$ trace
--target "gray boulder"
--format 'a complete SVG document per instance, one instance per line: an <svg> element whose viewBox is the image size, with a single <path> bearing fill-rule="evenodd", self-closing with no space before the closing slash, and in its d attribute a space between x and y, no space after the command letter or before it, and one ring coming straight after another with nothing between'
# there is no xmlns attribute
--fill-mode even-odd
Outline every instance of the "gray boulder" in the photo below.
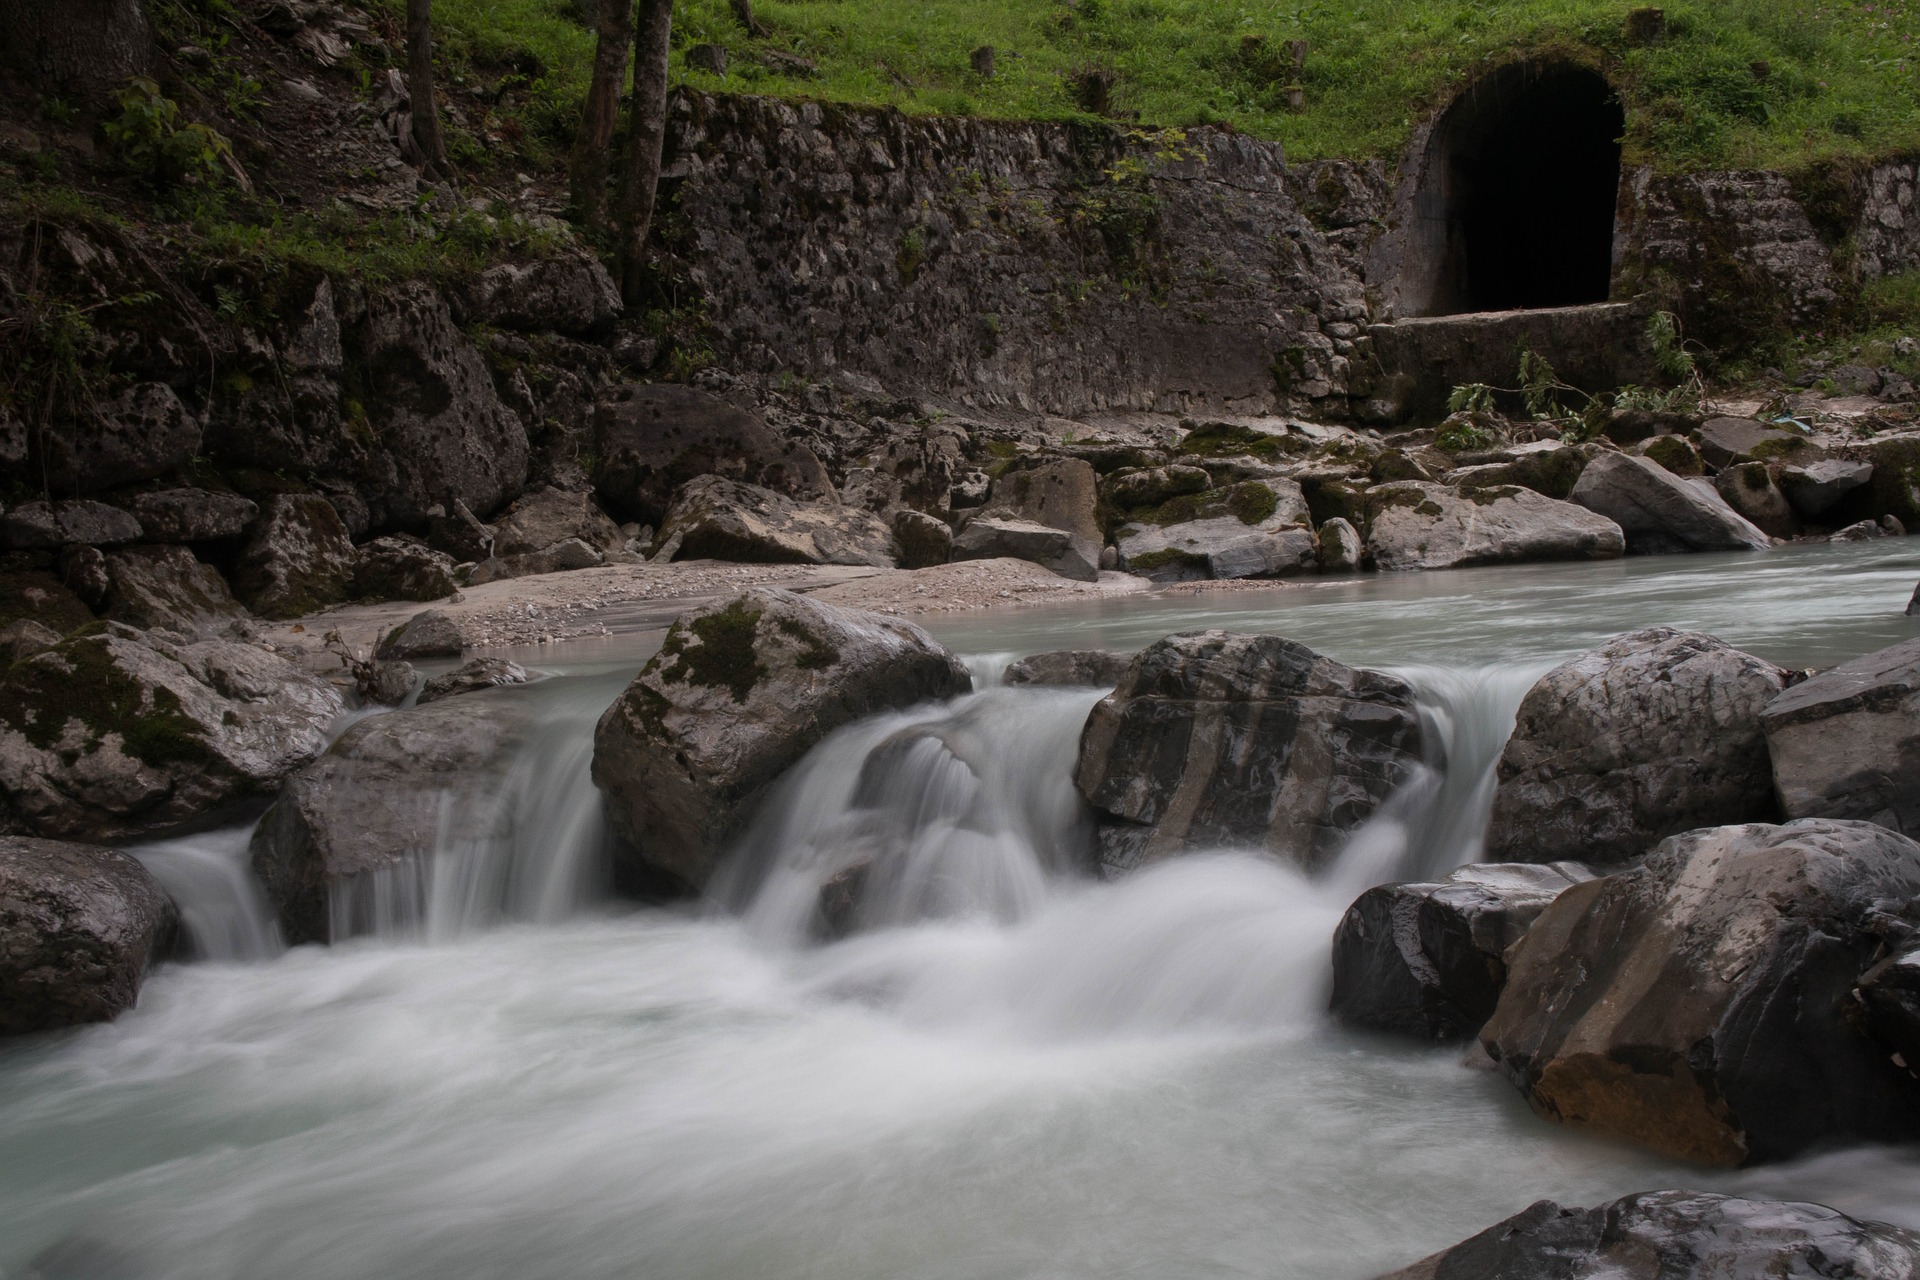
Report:
<svg viewBox="0 0 1920 1280"><path fill-rule="evenodd" d="M1334 935L1331 1013L1348 1025L1446 1041L1474 1035L1492 1014L1506 978L1505 954L1550 903L1573 884L1592 879L1595 873L1577 862L1482 864L1461 867L1439 883L1391 884L1368 889L1348 909Z"/></svg>
<svg viewBox="0 0 1920 1280"><path fill-rule="evenodd" d="M611 277L596 257L582 251L524 264L510 263L489 267L481 273L472 292L471 309L478 320L503 328L537 332L548 331L587 337L609 328L622 312L622 301Z"/></svg>
<svg viewBox="0 0 1920 1280"><path fill-rule="evenodd" d="M71 494L109 489L161 476L201 452L202 424L166 383L145 381L128 388L81 419L38 434L37 478L52 491Z"/></svg>
<svg viewBox="0 0 1920 1280"><path fill-rule="evenodd" d="M376 650L377 658L407 660L461 656L467 646L463 633L447 614L439 610L425 610L415 615L383 639Z"/></svg>
<svg viewBox="0 0 1920 1280"><path fill-rule="evenodd" d="M1920 1081L1920 940L1911 940L1870 968L1861 977L1857 991L1869 1032L1897 1057L1895 1065L1903 1067L1910 1076Z"/></svg>
<svg viewBox="0 0 1920 1280"><path fill-rule="evenodd" d="M1312 572L1317 568L1318 545L1307 523L1309 510L1298 484L1287 479L1248 481L1226 488L1170 500L1141 520L1121 526L1115 533L1120 568L1155 581L1282 577Z"/></svg>
<svg viewBox="0 0 1920 1280"><path fill-rule="evenodd" d="M1499 563L1615 558L1624 553L1625 542L1619 527L1612 520L1522 487L1456 489L1438 483L1409 481L1377 486L1367 494L1369 526L1367 544L1375 567L1383 571L1427 570Z"/></svg>
<svg viewBox="0 0 1920 1280"><path fill-rule="evenodd" d="M1711 1280L1770 1277L1840 1280L1916 1280L1920 1275L1920 1235L1882 1223L1859 1221L1819 1204L1750 1200L1713 1193L1669 1190L1631 1195L1592 1209L1568 1209L1546 1199L1453 1247L1378 1280Z"/></svg>
<svg viewBox="0 0 1920 1280"><path fill-rule="evenodd" d="M112 849L33 838L0 836L0 1037L109 1020L133 1005L148 969L171 951L177 928L177 912L172 902L138 860Z"/></svg>
<svg viewBox="0 0 1920 1280"><path fill-rule="evenodd" d="M192 636L224 635L248 616L236 600L218 570L197 560L184 546L137 546L109 552L104 559L108 586L105 613L108 618L140 629L163 628Z"/></svg>
<svg viewBox="0 0 1920 1280"><path fill-rule="evenodd" d="M1352 524L1344 518L1335 517L1322 524L1317 534L1319 550L1318 554L1320 572L1330 574L1355 572L1360 569L1364 552L1362 540Z"/></svg>
<svg viewBox="0 0 1920 1280"><path fill-rule="evenodd" d="M137 517L146 540L164 543L213 541L239 537L258 516L259 508L253 501L233 493L187 488L176 488L135 494L127 503L129 510Z"/></svg>
<svg viewBox="0 0 1920 1280"><path fill-rule="evenodd" d="M1003 683L1010 686L1050 686L1111 688L1119 683L1131 665L1134 655L1100 650L1064 650L1031 655L1010 664L1003 674Z"/></svg>
<svg viewBox="0 0 1920 1280"><path fill-rule="evenodd" d="M1873 463L1840 459L1822 459L1816 461L1786 466L1781 473L1779 485L1787 501L1798 514L1809 519L1822 516L1846 495L1870 483L1874 475Z"/></svg>
<svg viewBox="0 0 1920 1280"><path fill-rule="evenodd" d="M1616 453L1602 453L1589 462L1569 497L1571 501L1615 522L1625 534L1627 551L1638 555L1693 551L1762 550L1772 546L1766 534L1709 493L1703 493L1649 459Z"/></svg>
<svg viewBox="0 0 1920 1280"><path fill-rule="evenodd" d="M1029 520L1000 516L978 516L971 518L953 541L951 556L953 561L1010 558L1037 564L1061 576L1082 581L1096 581L1098 576L1098 554L1089 560L1084 543L1067 531Z"/></svg>
<svg viewBox="0 0 1920 1280"><path fill-rule="evenodd" d="M1871 541L1895 535L1895 531L1889 528L1881 521L1866 519L1847 526L1832 534L1828 541L1838 544L1854 543Z"/></svg>
<svg viewBox="0 0 1920 1280"><path fill-rule="evenodd" d="M1599 450L1593 445L1575 446L1543 442L1512 449L1506 460L1458 467L1439 479L1448 484L1462 488L1525 487L1551 499L1566 500L1586 463Z"/></svg>
<svg viewBox="0 0 1920 1280"><path fill-rule="evenodd" d="M994 479L987 502L956 539L954 559L995 558L1003 554L1032 560L1063 576L1088 581L1096 580L1103 538L1097 516L1098 478L1091 464L1081 458L1052 458L1020 459ZM1024 529L1028 524L1068 534L1067 549L1039 559L1010 550L982 553L982 541L1008 543L1007 529ZM1003 531L997 534L972 534L973 523L984 520ZM1022 545L1040 546L1038 537L1029 533L1014 540Z"/></svg>
<svg viewBox="0 0 1920 1280"><path fill-rule="evenodd" d="M452 671L428 680L420 692L416 705L426 705L446 698L493 688L527 684L530 680L527 671L517 663L497 658L477 658Z"/></svg>
<svg viewBox="0 0 1920 1280"><path fill-rule="evenodd" d="M1920 894L1920 844L1871 823L1809 819L1778 826L1754 824L1703 829L1668 838L1631 871L1573 886L1545 910L1507 956L1509 975L1494 1015L1481 1032L1482 1045L1543 1117L1648 1146L1672 1158L1729 1166L1789 1157L1817 1143L1920 1138L1920 1091L1851 1013L1851 992L1881 948L1881 907Z"/></svg>
<svg viewBox="0 0 1920 1280"><path fill-rule="evenodd" d="M494 532L493 555L501 558L538 553L569 539L577 539L603 553L622 549L625 541L618 527L600 509L590 493L545 487L517 498L502 516L493 521Z"/></svg>
<svg viewBox="0 0 1920 1280"><path fill-rule="evenodd" d="M578 538L569 538L536 552L486 560L470 569L465 578L467 585L477 586L487 582L543 574L573 571L601 566L607 561L602 552Z"/></svg>
<svg viewBox="0 0 1920 1280"><path fill-rule="evenodd" d="M15 829L57 838L115 841L165 831L246 796L266 792L325 748L327 728L344 707L339 694L329 685L268 650L223 639L177 644L111 622L89 634L79 634L10 668L0 680L0 797Z"/></svg>
<svg viewBox="0 0 1920 1280"><path fill-rule="evenodd" d="M1835 667L1781 693L1765 706L1762 721L1780 806L1788 817L1862 818L1911 835L1920 835L1920 639L1913 639Z"/></svg>
<svg viewBox="0 0 1920 1280"><path fill-rule="evenodd" d="M431 706L363 719L342 735L325 754L291 777L254 832L250 861L290 943L327 942L374 928L380 875L418 882L436 848L484 843L506 831L511 809L501 801L512 748L531 723L528 708L513 699L458 698Z"/></svg>
<svg viewBox="0 0 1920 1280"><path fill-rule="evenodd" d="M1781 457L1809 447L1810 443L1804 435L1763 424L1753 420L1721 417L1707 420L1698 430L1697 443L1701 455L1708 464L1716 468L1723 468L1736 463L1768 457Z"/></svg>
<svg viewBox="0 0 1920 1280"><path fill-rule="evenodd" d="M347 600L357 557L347 530L332 504L315 494L281 494L269 499L236 565L234 587L253 613L270 618L293 618Z"/></svg>
<svg viewBox="0 0 1920 1280"><path fill-rule="evenodd" d="M866 510L836 503L799 501L760 487L711 476L694 480L681 488L661 527L652 557L656 561L710 559L756 563L830 564L893 567L893 535L886 524Z"/></svg>
<svg viewBox="0 0 1920 1280"><path fill-rule="evenodd" d="M452 596L457 590L453 575L454 564L450 556L403 534L376 539L359 547L355 553L349 593L358 599L426 601L442 600Z"/></svg>
<svg viewBox="0 0 1920 1280"><path fill-rule="evenodd" d="M1111 510L1128 513L1156 508L1175 498L1201 493L1213 486L1211 476L1204 468L1187 465L1165 466L1117 470L1103 479L1100 485L1100 495Z"/></svg>
<svg viewBox="0 0 1920 1280"><path fill-rule="evenodd" d="M0 670L57 645L62 638L60 633L30 618L18 618L0 628Z"/></svg>
<svg viewBox="0 0 1920 1280"><path fill-rule="evenodd" d="M0 516L0 543L9 548L25 550L56 549L72 544L95 546L114 546L140 541L142 527L137 519L121 509L88 499L70 499L57 502L32 501L16 505Z"/></svg>
<svg viewBox="0 0 1920 1280"><path fill-rule="evenodd" d="M608 797L611 823L637 853L643 870L696 890L706 883L720 857L769 785L830 731L868 715L967 692L972 682L961 661L911 623L834 607L788 592L761 589L688 613L674 623L662 648L598 723L592 776Z"/></svg>
<svg viewBox="0 0 1920 1280"><path fill-rule="evenodd" d="M1114 692L1095 706L1083 729L1075 782L1099 818L1102 866L1110 875L1197 848L1228 846L1262 849L1311 870L1325 864L1420 762L1421 728L1411 688L1395 677L1346 667L1290 640L1214 630L1169 636L1137 656Z"/></svg>
<svg viewBox="0 0 1920 1280"><path fill-rule="evenodd" d="M1771 537L1787 539L1797 536L1800 530L1798 517L1773 478L1768 464L1763 462L1735 463L1722 469L1713 479L1717 493L1732 509Z"/></svg>
<svg viewBox="0 0 1920 1280"><path fill-rule="evenodd" d="M954 541L952 529L945 521L917 510L901 509L894 514L892 525L899 567L909 569L920 569L945 564L952 558Z"/></svg>
<svg viewBox="0 0 1920 1280"><path fill-rule="evenodd" d="M1525 696L1497 769L1499 779L1486 841L1487 856L1496 860L1542 862L1564 859L1613 863L1638 856L1665 836L1698 827L1770 819L1776 814L1762 712L1787 683L1787 672L1704 634L1659 627L1623 635L1546 673Z"/></svg>
<svg viewBox="0 0 1920 1280"><path fill-rule="evenodd" d="M51 573L28 570L10 570L0 567L0 625L8 625L19 620L32 620L62 635L96 620L92 610L58 577Z"/></svg>

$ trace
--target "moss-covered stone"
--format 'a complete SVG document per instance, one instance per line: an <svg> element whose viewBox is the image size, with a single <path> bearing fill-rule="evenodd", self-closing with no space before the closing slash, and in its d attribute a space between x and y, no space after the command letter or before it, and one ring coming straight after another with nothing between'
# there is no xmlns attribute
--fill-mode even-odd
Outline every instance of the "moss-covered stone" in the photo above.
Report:
<svg viewBox="0 0 1920 1280"><path fill-rule="evenodd" d="M1258 482L1248 482L1234 487L1230 492L1227 501L1228 510L1245 525L1253 526L1273 517L1278 507L1278 497L1272 488Z"/></svg>
<svg viewBox="0 0 1920 1280"><path fill-rule="evenodd" d="M1270 460L1285 456L1292 452L1287 446L1287 438L1224 422L1212 422L1199 425L1189 432L1179 446L1180 453L1195 457L1224 457L1247 456Z"/></svg>
<svg viewBox="0 0 1920 1280"><path fill-rule="evenodd" d="M663 682L696 684L726 689L737 703L745 703L755 686L769 674L755 652L755 634L763 612L737 599L721 610L674 624L652 665Z"/></svg>
<svg viewBox="0 0 1920 1280"><path fill-rule="evenodd" d="M1207 576L1207 562L1204 556L1197 555L1174 548L1167 549L1143 554L1129 559L1127 565L1129 572L1147 576L1158 570L1174 566L1193 568L1203 576Z"/></svg>
<svg viewBox="0 0 1920 1280"><path fill-rule="evenodd" d="M1654 437L1642 451L1644 455L1671 473L1681 476L1698 476L1704 474L1704 465L1697 452L1685 438L1674 435Z"/></svg>
<svg viewBox="0 0 1920 1280"><path fill-rule="evenodd" d="M203 727L184 712L177 696L165 687L144 685L124 672L113 659L109 638L98 633L70 639L44 654L14 666L0 685L0 723L17 730L40 750L75 749L68 725L76 721L84 728L77 746L79 754L92 754L111 735L118 735L126 754L156 768L174 762L201 762L212 758Z"/></svg>
<svg viewBox="0 0 1920 1280"><path fill-rule="evenodd" d="M33 571L0 572L0 628L24 619L40 623L63 635L94 621L94 616L84 603L53 574Z"/></svg>
<svg viewBox="0 0 1920 1280"><path fill-rule="evenodd" d="M840 652L836 646L808 629L796 620L789 618L779 618L776 625L782 633L799 642L802 647L795 659L795 666L803 670L823 670L834 665L840 658Z"/></svg>

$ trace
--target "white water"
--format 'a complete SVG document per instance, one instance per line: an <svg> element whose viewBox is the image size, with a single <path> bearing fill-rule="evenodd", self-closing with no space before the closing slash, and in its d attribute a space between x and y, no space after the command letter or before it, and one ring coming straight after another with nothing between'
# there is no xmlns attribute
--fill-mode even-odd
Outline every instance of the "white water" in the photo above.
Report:
<svg viewBox="0 0 1920 1280"><path fill-rule="evenodd" d="M581 754L593 720L637 660L504 695L538 700L542 722L499 792L500 838L426 852L417 897L376 936L329 948L279 949L243 873L245 833L215 834L140 851L185 905L202 962L167 966L116 1023L0 1047L0 1268L7 1274L148 1277L834 1277L1368 1276L1459 1238L1543 1195L1575 1203L1676 1183L1802 1197L1920 1226L1920 1163L1910 1152L1853 1150L1741 1176L1675 1168L1538 1122L1505 1084L1443 1051L1344 1033L1325 1021L1326 949L1337 915L1364 883L1437 871L1474 855L1492 761L1518 699L1539 669L1600 635L1656 622L1717 618L1716 631L1782 661L1829 662L1915 633L1900 613L1920 559L1900 542L1834 553L1363 582L1353 586L962 619L946 635L980 653L1139 642L1197 624L1281 631L1345 660L1395 668L1418 688L1437 748L1425 785L1400 796L1321 883L1241 854L1183 859L1106 886L1070 872L1086 831L1067 787L1077 723L1094 694L997 690L843 731L790 778L726 882L732 910L625 912L596 904L606 853ZM873 865L859 932L831 946L808 942L819 885L856 858Z"/></svg>

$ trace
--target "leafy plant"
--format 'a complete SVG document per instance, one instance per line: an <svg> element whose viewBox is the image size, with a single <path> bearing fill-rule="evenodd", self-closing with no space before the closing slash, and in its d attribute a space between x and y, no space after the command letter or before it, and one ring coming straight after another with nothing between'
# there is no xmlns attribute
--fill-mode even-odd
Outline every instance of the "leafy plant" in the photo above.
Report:
<svg viewBox="0 0 1920 1280"><path fill-rule="evenodd" d="M231 145L221 133L198 122L181 124L178 104L164 96L156 82L146 77L134 77L112 97L116 112L102 124L109 145L124 165L162 187L213 182L222 174L231 158Z"/></svg>
<svg viewBox="0 0 1920 1280"><path fill-rule="evenodd" d="M1494 396L1496 388L1484 383L1471 383L1454 386L1446 402L1449 415L1466 414L1486 414L1494 411Z"/></svg>

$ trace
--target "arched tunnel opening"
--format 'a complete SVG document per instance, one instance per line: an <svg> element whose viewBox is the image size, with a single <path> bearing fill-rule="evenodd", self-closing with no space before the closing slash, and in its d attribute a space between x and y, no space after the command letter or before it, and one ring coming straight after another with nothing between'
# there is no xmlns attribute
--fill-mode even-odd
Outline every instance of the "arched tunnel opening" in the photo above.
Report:
<svg viewBox="0 0 1920 1280"><path fill-rule="evenodd" d="M1437 123L1430 140L1416 201L1417 221L1402 289L1403 314L1436 315L1567 306L1608 300L1624 115L1615 91L1602 74L1576 65L1522 63L1495 72L1458 97Z"/></svg>

